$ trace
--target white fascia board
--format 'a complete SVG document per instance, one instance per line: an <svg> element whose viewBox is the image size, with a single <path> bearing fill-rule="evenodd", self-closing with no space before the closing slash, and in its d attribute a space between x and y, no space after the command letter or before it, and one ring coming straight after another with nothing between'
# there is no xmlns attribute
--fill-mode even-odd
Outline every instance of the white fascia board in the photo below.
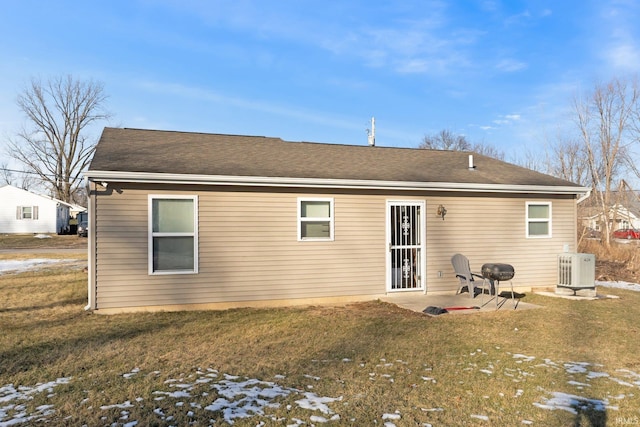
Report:
<svg viewBox="0 0 640 427"><path fill-rule="evenodd" d="M221 185L240 186L255 186L354 189L383 190L399 190L471 192L553 194L582 195L590 190L586 187L525 185L485 184L473 183L437 182L419 182L337 179L301 178L272 177L232 176L145 173L140 172L88 171L83 175L88 179L95 182L124 182L170 184Z"/></svg>

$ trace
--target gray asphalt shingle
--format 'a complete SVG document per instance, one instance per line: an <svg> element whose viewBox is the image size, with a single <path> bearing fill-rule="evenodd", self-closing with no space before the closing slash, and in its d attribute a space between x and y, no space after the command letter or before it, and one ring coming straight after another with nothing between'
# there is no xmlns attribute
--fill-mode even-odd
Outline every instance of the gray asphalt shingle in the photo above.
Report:
<svg viewBox="0 0 640 427"><path fill-rule="evenodd" d="M540 186L579 186L573 183L475 153L361 145L348 145L302 142L289 142L278 138L135 129L105 128L98 144L89 171L97 171L249 177L337 179L409 182L459 183ZM468 154L473 154L476 169L468 170Z"/></svg>

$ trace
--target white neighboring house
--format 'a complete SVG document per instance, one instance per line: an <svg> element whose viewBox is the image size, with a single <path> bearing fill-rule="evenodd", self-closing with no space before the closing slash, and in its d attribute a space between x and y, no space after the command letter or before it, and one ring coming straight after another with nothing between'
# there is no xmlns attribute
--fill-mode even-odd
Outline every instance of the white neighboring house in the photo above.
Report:
<svg viewBox="0 0 640 427"><path fill-rule="evenodd" d="M0 186L0 233L54 233L63 234L69 232L70 209L76 206L57 199L37 194L10 185Z"/></svg>
<svg viewBox="0 0 640 427"><path fill-rule="evenodd" d="M611 231L630 228L636 229L640 229L640 218L638 215L638 211L632 206L629 208L621 204L614 204L609 210L608 220ZM582 218L581 217L583 225L597 231L601 231L604 229L603 222L603 215L597 208L589 207Z"/></svg>

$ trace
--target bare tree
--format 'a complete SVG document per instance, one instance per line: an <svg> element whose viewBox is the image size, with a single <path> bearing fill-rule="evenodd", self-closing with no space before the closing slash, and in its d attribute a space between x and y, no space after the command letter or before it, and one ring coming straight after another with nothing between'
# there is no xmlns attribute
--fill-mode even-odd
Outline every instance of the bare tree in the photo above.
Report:
<svg viewBox="0 0 640 427"><path fill-rule="evenodd" d="M29 86L17 97L17 105L25 114L28 120L28 126L18 133L17 138L9 142L9 155L24 165L27 172L35 173L49 190L54 197L66 202L73 203L75 194L80 184L82 171L88 166L95 147L95 142L90 140L87 135L90 126L98 121L107 119L111 116L104 108L107 97L102 84L97 82L76 80L71 76L51 78L46 83L38 79L32 79Z"/></svg>
<svg viewBox="0 0 640 427"><path fill-rule="evenodd" d="M559 139L550 146L546 161L547 165L547 173L562 179L582 185L591 185L591 179L588 164L584 159L587 157L585 149L581 142L575 139Z"/></svg>
<svg viewBox="0 0 640 427"><path fill-rule="evenodd" d="M8 184L20 188L24 190L29 190L33 187L37 185L36 181L35 176L24 171L17 170L11 169L7 163L0 164L1 175L0 176L2 184Z"/></svg>
<svg viewBox="0 0 640 427"><path fill-rule="evenodd" d="M480 143L471 144L464 135L456 134L450 130L445 129L433 135L425 135L418 148L438 150L467 151L471 151L491 157L503 160L505 158L505 154L492 145Z"/></svg>
<svg viewBox="0 0 640 427"><path fill-rule="evenodd" d="M509 161L514 164L521 166L525 168L537 171L543 173L548 173L548 167L547 156L542 156L538 153L533 151L529 148L526 148L521 150L516 153L511 153Z"/></svg>
<svg viewBox="0 0 640 427"><path fill-rule="evenodd" d="M424 149L464 151L471 150L471 144L469 143L464 135L458 135L449 130L445 129L433 135L425 135L419 147Z"/></svg>
<svg viewBox="0 0 640 427"><path fill-rule="evenodd" d="M612 224L609 220L611 208L616 201L612 199L616 189L615 181L620 175L627 162L627 157L630 147L636 140L634 133L634 119L638 113L640 97L637 81L629 81L614 79L608 83L596 85L593 91L584 99L575 98L573 103L575 114L575 120L580 137L580 142L583 147L589 172L589 177L594 189L594 195L603 220L603 242L608 246L610 242L610 236Z"/></svg>
<svg viewBox="0 0 640 427"><path fill-rule="evenodd" d="M471 148L471 151L490 157L501 160L505 160L505 152L501 150L490 144L482 143L474 143Z"/></svg>
<svg viewBox="0 0 640 427"><path fill-rule="evenodd" d="M8 164L7 163L3 163L0 167L0 171L2 172L2 184L14 185L15 181L15 179L14 174L12 170L8 168Z"/></svg>

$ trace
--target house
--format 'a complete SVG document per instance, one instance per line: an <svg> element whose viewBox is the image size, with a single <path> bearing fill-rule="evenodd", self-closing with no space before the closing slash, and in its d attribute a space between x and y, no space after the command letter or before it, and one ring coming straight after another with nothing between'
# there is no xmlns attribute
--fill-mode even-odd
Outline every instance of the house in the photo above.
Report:
<svg viewBox="0 0 640 427"><path fill-rule="evenodd" d="M89 197L89 309L107 313L123 311L197 309L326 303L373 299L395 292L454 293L458 287L450 260L453 254L463 252L477 270L486 262L508 263L515 267L514 287L520 291L557 285L557 256L565 250L576 252L577 200L589 193L585 187L478 154L464 152L284 141L278 138L113 128L104 128L86 177Z"/></svg>
<svg viewBox="0 0 640 427"><path fill-rule="evenodd" d="M76 206L57 199L41 195L9 185L4 185L0 190L0 233L54 233L63 234L69 231L70 210Z"/></svg>
<svg viewBox="0 0 640 427"><path fill-rule="evenodd" d="M630 228L636 229L640 229L640 196L634 192L628 191L615 191L611 193L612 203L608 210L608 215L603 214L603 209L598 206L598 202L594 194L589 197L580 203L578 210L583 227L599 232L605 230L605 216L608 216L607 220L611 231Z"/></svg>

